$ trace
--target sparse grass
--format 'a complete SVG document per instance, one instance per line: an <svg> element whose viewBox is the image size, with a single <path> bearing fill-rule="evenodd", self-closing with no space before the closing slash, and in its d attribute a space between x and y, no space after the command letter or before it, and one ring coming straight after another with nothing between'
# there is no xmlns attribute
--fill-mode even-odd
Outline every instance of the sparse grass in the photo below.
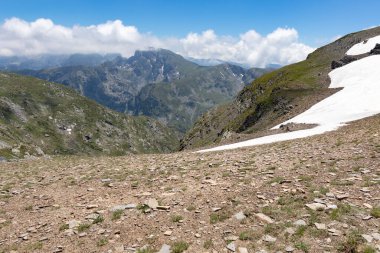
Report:
<svg viewBox="0 0 380 253"><path fill-rule="evenodd" d="M210 239L206 240L203 244L203 247L206 249L211 249L209 248L213 247L213 241Z"/></svg>
<svg viewBox="0 0 380 253"><path fill-rule="evenodd" d="M299 226L299 228L298 226L294 235L295 236L300 238L304 236L306 229L307 231L307 226Z"/></svg>
<svg viewBox="0 0 380 253"><path fill-rule="evenodd" d="M32 251L41 250L43 247L43 243L41 242L36 242L34 243L33 243L27 246L28 251Z"/></svg>
<svg viewBox="0 0 380 253"><path fill-rule="evenodd" d="M113 212L112 215L111 219L112 221L119 220L122 216L124 212L123 210L117 210Z"/></svg>
<svg viewBox="0 0 380 253"><path fill-rule="evenodd" d="M363 253L376 253L376 249L375 249L371 246L367 246L363 249Z"/></svg>
<svg viewBox="0 0 380 253"><path fill-rule="evenodd" d="M179 222L184 219L183 218L181 215L173 215L171 218L172 222Z"/></svg>
<svg viewBox="0 0 380 253"><path fill-rule="evenodd" d="M349 233L344 242L341 242L339 246L338 247L338 251L343 252L354 253L358 252L358 248L361 243L363 243L364 239L361 236L359 232L360 231L354 230Z"/></svg>
<svg viewBox="0 0 380 253"><path fill-rule="evenodd" d="M104 246L108 244L108 240L104 238L100 239L97 243L97 246L100 247Z"/></svg>
<svg viewBox="0 0 380 253"><path fill-rule="evenodd" d="M239 239L243 241L250 240L254 239L253 238L253 232L251 231L244 231L239 234Z"/></svg>
<svg viewBox="0 0 380 253"><path fill-rule="evenodd" d="M178 241L173 244L171 248L172 252L173 253L181 253L188 249L189 245L187 242L183 241Z"/></svg>
<svg viewBox="0 0 380 253"><path fill-rule="evenodd" d="M91 227L91 224L85 223L83 223L79 225L77 229L79 233L82 232L86 231L87 230Z"/></svg>
<svg viewBox="0 0 380 253"><path fill-rule="evenodd" d="M62 224L59 228L59 230L60 232L65 230L69 229L69 225L67 224Z"/></svg>
<svg viewBox="0 0 380 253"><path fill-rule="evenodd" d="M301 241L299 242L298 242L294 245L296 249L300 250L306 253L309 252L309 246L305 243Z"/></svg>
<svg viewBox="0 0 380 253"><path fill-rule="evenodd" d="M104 217L101 215L100 215L95 219L93 220L93 224L103 223L102 222L104 221Z"/></svg>
<svg viewBox="0 0 380 253"><path fill-rule="evenodd" d="M25 210L28 211L32 211L33 209L33 205L29 205L25 207Z"/></svg>
<svg viewBox="0 0 380 253"><path fill-rule="evenodd" d="M144 213L148 210L150 209L148 205L144 204L139 204L136 209L139 210Z"/></svg>
<svg viewBox="0 0 380 253"><path fill-rule="evenodd" d="M375 218L380 218L380 206L376 207L373 207L370 213L370 215L374 217Z"/></svg>
<svg viewBox="0 0 380 253"><path fill-rule="evenodd" d="M213 224L217 223L218 222L222 222L228 219L229 217L230 219L230 215L226 212L220 211L217 213L212 213L210 216L210 223Z"/></svg>
<svg viewBox="0 0 380 253"><path fill-rule="evenodd" d="M337 209L333 209L330 214L330 218L333 220L341 220L341 218L345 215L347 215L351 213L352 209L350 205L346 204L338 204L338 208Z"/></svg>
<svg viewBox="0 0 380 253"><path fill-rule="evenodd" d="M149 248L145 248L139 249L135 252L137 253L153 253L157 252L153 249L148 247Z"/></svg>
<svg viewBox="0 0 380 253"><path fill-rule="evenodd" d="M193 205L191 205L186 208L188 211L192 211L196 210L196 207Z"/></svg>

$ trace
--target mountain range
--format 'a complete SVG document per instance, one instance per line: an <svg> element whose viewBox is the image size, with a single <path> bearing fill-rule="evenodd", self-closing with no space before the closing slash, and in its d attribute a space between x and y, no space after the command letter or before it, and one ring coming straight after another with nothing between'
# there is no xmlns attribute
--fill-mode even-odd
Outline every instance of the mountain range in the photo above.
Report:
<svg viewBox="0 0 380 253"><path fill-rule="evenodd" d="M136 51L132 57L126 58L119 56L95 66L89 64L64 66L39 70L21 70L17 72L24 74L63 84L76 90L82 95L92 99L111 109L131 115L143 115L155 118L170 127L178 131L180 135L184 134L192 125L198 117L214 106L230 101L244 86L271 69L252 68L248 69L228 63L212 66L201 66L180 56L168 50L158 49L145 51Z"/></svg>

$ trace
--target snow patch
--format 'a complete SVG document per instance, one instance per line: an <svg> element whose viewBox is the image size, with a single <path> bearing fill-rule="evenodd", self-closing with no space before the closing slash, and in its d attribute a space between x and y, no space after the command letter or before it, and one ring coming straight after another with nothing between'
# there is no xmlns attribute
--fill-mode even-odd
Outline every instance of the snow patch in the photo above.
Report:
<svg viewBox="0 0 380 253"><path fill-rule="evenodd" d="M343 89L313 106L308 110L289 120L273 128L279 128L282 124L294 123L318 124L318 126L310 129L271 135L246 141L199 151L197 152L204 152L225 150L257 145L302 138L319 134L334 130L342 126L351 121L357 120L380 113L380 69L377 67L380 66L380 55L373 55L351 63L334 70L329 73L331 80L330 88L343 88Z"/></svg>
<svg viewBox="0 0 380 253"><path fill-rule="evenodd" d="M358 55L366 53L368 53L377 45L375 44L380 44L380 35L375 37L374 37L362 42L356 44L349 49L346 54L349 55Z"/></svg>

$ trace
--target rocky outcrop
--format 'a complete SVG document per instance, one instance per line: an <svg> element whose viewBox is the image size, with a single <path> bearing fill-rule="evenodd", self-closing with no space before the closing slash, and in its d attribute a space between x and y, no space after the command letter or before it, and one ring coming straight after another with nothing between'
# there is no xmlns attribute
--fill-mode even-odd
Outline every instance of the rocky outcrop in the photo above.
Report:
<svg viewBox="0 0 380 253"><path fill-rule="evenodd" d="M376 45L370 52L371 55L376 55L380 54L380 44L376 44Z"/></svg>

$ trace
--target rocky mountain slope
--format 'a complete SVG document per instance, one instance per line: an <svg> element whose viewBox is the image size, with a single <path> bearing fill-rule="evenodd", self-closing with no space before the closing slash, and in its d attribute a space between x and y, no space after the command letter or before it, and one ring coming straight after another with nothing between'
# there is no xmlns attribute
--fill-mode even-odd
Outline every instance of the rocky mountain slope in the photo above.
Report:
<svg viewBox="0 0 380 253"><path fill-rule="evenodd" d="M307 110L313 105L337 91L333 89L326 89L330 83L328 74L333 69L369 55L369 53L355 56L347 56L346 52L354 45L380 34L380 27L346 35L332 43L317 50L309 55L305 61L287 66L264 75L254 81L240 92L233 102L215 108L203 115L186 135L181 144L181 148L194 148L222 141L232 141L240 138L247 138L247 134L254 136L264 135L266 130Z"/></svg>
<svg viewBox="0 0 380 253"><path fill-rule="evenodd" d="M100 153L118 155L129 153L154 152L170 152L177 148L176 136L171 131L157 121L146 117L134 117L115 112L81 96L76 92L64 86L30 77L22 76L10 73L0 72L0 155L4 158L22 157L32 155L37 156L45 154L93 154Z"/></svg>
<svg viewBox="0 0 380 253"><path fill-rule="evenodd" d="M118 57L99 66L94 67L86 66L73 66L37 71L22 71L22 73L63 84L78 90L80 94L95 100L101 104L117 111L135 115L146 115L157 119L171 127L183 133L189 129L198 116L214 106L228 101L234 97L246 84L267 71L266 69L245 69L241 67L229 64L224 64L216 66L200 66L170 51L161 49L146 51L136 51L135 55L129 58Z"/></svg>
<svg viewBox="0 0 380 253"><path fill-rule="evenodd" d="M0 252L57 252L176 253L195 253L218 252L256 253L287 252L301 253L342 252L374 253L380 251L380 116L375 116L351 124L333 132L298 140L214 153L201 154L186 152L161 155L135 155L124 157L97 157L87 158L74 156L49 159L0 163Z"/></svg>

